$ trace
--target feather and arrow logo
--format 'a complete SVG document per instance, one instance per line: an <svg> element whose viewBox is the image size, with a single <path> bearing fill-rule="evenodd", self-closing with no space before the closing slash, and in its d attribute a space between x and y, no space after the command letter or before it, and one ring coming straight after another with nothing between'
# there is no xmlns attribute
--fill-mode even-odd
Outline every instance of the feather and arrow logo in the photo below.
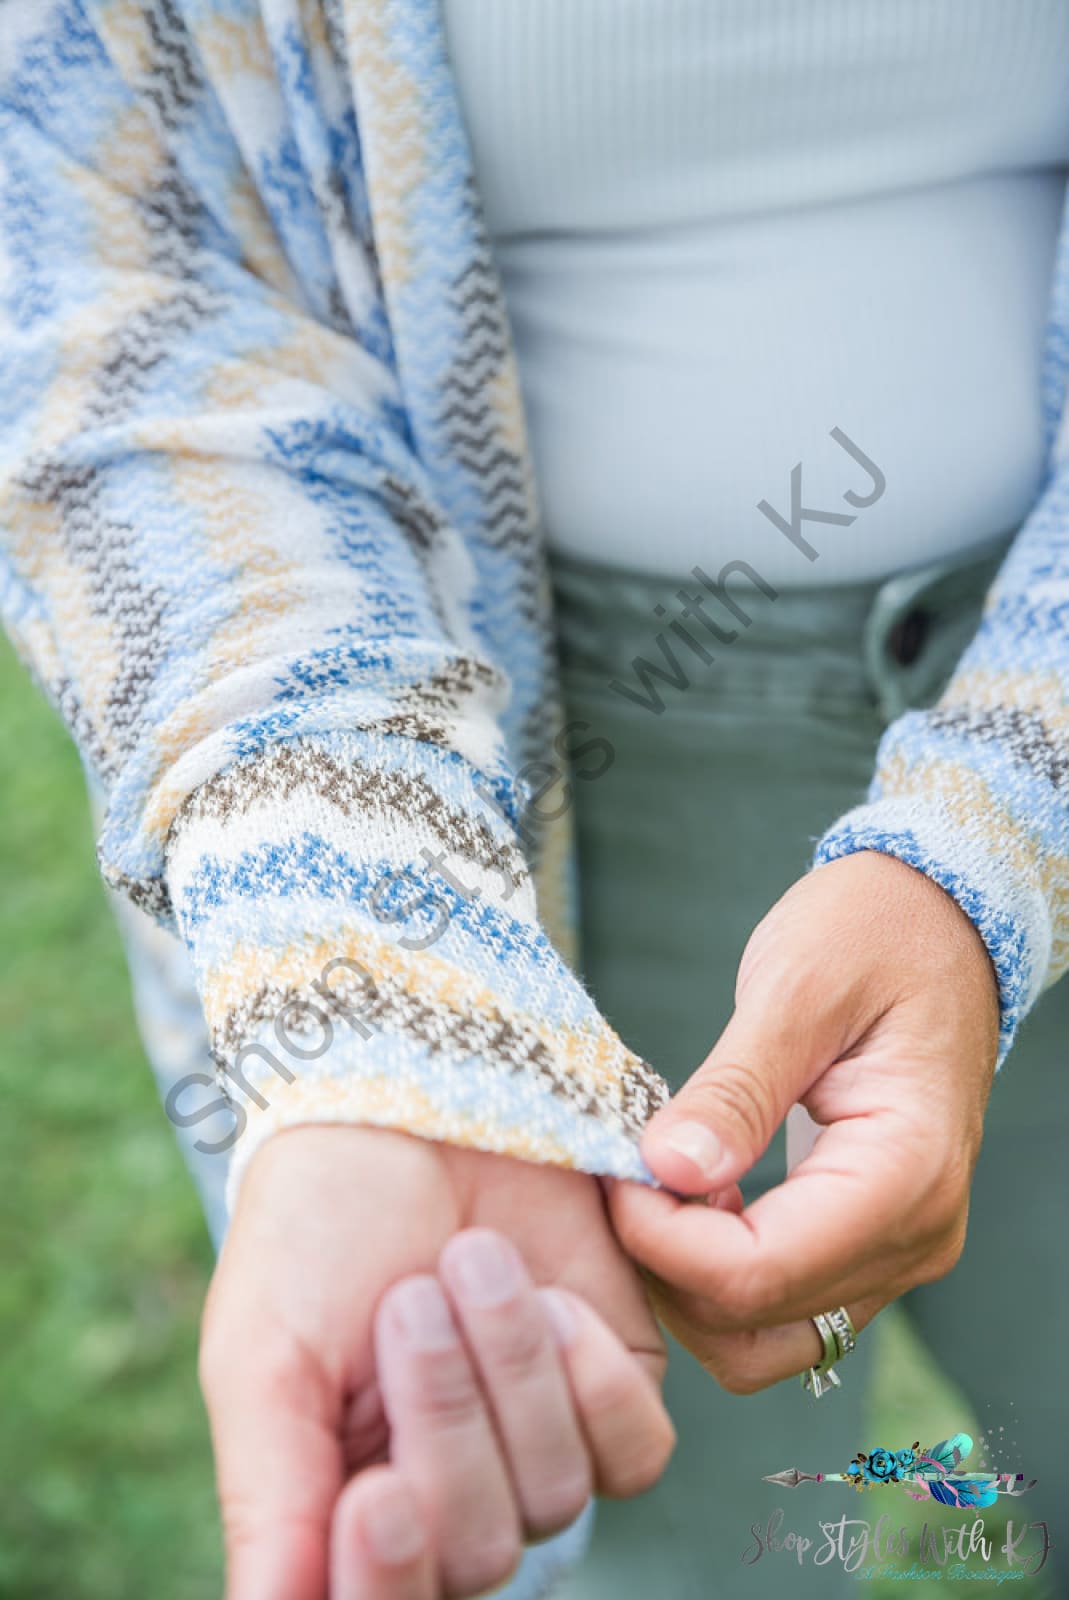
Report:
<svg viewBox="0 0 1069 1600"><path fill-rule="evenodd" d="M961 1431L923 1450L917 1440L907 1449L893 1451L879 1447L867 1453L859 1451L843 1473L806 1473L794 1467L765 1477L764 1481L793 1488L806 1481L845 1483L860 1492L882 1485L900 1484L913 1499L925 1502L930 1498L946 1506L977 1511L996 1502L999 1496L1017 1497L1026 1493L1038 1482L1035 1478L1026 1481L1022 1473L977 1472L959 1471L973 1449L973 1439Z"/></svg>

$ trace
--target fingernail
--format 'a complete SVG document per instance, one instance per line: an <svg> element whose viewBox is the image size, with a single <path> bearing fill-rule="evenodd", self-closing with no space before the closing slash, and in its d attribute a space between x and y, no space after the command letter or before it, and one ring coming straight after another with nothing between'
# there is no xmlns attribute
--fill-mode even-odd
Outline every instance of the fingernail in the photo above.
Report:
<svg viewBox="0 0 1069 1600"><path fill-rule="evenodd" d="M560 1344L567 1346L574 1340L578 1329L578 1321L573 1307L567 1297L554 1289L550 1288L539 1291L555 1335Z"/></svg>
<svg viewBox="0 0 1069 1600"><path fill-rule="evenodd" d="M391 1309L401 1334L413 1348L420 1350L446 1349L457 1344L457 1335L448 1303L436 1280L430 1277L411 1279L397 1286L391 1293Z"/></svg>
<svg viewBox="0 0 1069 1600"><path fill-rule="evenodd" d="M479 1230L457 1236L448 1246L445 1262L451 1283L468 1303L479 1308L489 1308L503 1303L516 1295L522 1286L523 1277L515 1252L505 1240L493 1232Z"/></svg>
<svg viewBox="0 0 1069 1600"><path fill-rule="evenodd" d="M385 1566L400 1566L414 1561L424 1547L425 1535L414 1498L406 1486L400 1482L379 1485L364 1509L365 1530L374 1556Z"/></svg>
<svg viewBox="0 0 1069 1600"><path fill-rule="evenodd" d="M724 1149L716 1135L704 1125L695 1121L682 1121L673 1124L661 1140L662 1145L691 1162L705 1179L710 1180L714 1177L723 1163Z"/></svg>

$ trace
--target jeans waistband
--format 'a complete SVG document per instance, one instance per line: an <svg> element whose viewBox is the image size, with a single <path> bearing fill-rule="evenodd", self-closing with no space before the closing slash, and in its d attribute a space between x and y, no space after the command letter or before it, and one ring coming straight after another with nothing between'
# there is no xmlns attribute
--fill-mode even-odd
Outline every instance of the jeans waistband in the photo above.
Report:
<svg viewBox="0 0 1069 1600"><path fill-rule="evenodd" d="M666 577L551 554L562 670L588 683L635 673L641 660L657 672L658 683L685 676L688 700L738 695L862 702L877 707L887 719L934 698L978 627L986 596L1017 530L964 552L876 580L802 589L778 589L744 560L734 560L715 572L696 567L682 577Z"/></svg>

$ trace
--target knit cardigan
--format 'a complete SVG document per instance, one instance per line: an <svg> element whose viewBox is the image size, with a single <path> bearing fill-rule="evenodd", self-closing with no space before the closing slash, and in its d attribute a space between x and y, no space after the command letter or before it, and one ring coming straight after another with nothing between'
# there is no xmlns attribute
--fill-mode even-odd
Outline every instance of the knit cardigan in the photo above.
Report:
<svg viewBox="0 0 1069 1600"><path fill-rule="evenodd" d="M311 1121L373 1124L596 1173L646 1178L637 1135L666 1092L660 1078L615 1036L568 965L570 843L553 666L550 606L536 498L502 291L487 242L436 0L5 0L0 27L0 602L6 630L65 720L107 805L97 848L104 878L186 942L220 1073L240 1122L230 1193L259 1143L275 1129ZM870 795L818 841L813 866L861 849L891 853L940 882L978 927L993 960L1001 996L1000 1063L1035 997L1069 965L1069 430L1063 416L1069 355L1069 233L1062 232L1043 380L1050 464L1044 491L999 572L978 634L935 708L902 716L884 735Z"/></svg>

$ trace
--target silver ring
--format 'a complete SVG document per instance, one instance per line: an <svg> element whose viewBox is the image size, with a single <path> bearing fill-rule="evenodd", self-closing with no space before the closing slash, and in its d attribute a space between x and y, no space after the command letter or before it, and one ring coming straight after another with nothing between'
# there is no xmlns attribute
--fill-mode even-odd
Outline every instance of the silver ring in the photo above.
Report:
<svg viewBox="0 0 1069 1600"><path fill-rule="evenodd" d="M857 1341L856 1330L845 1307L841 1306L828 1312L816 1314L810 1319L821 1338L824 1349L822 1359L802 1375L802 1387L816 1398L820 1398L827 1391L841 1386L841 1381L834 1367L846 1355L855 1349Z"/></svg>
<svg viewBox="0 0 1069 1600"><path fill-rule="evenodd" d="M854 1350L857 1343L857 1333L846 1307L841 1306L824 1314L831 1327L839 1347L839 1359Z"/></svg>

